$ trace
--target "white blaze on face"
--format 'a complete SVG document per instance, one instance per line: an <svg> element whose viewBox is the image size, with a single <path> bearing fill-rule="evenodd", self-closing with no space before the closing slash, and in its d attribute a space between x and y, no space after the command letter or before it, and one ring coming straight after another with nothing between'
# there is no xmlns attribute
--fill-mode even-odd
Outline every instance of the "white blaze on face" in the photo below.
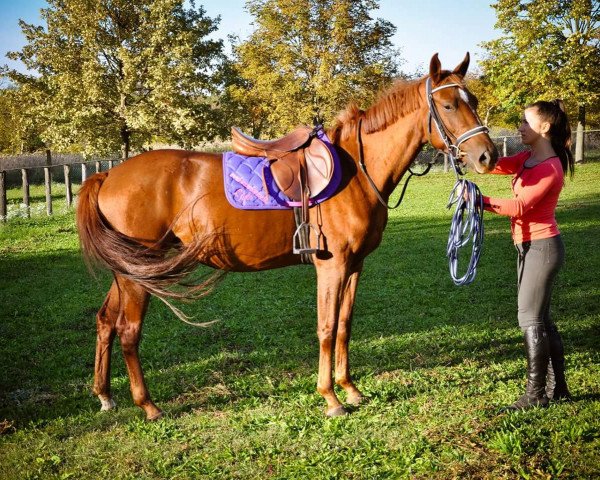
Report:
<svg viewBox="0 0 600 480"><path fill-rule="evenodd" d="M468 104L469 105L470 105L469 100L469 98L466 91L464 89L460 88L459 89L459 94L462 100Z"/></svg>

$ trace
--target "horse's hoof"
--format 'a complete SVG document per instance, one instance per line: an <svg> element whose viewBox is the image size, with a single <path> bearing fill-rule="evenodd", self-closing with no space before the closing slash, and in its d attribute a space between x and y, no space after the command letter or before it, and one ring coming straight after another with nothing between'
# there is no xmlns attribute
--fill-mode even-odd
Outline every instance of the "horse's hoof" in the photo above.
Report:
<svg viewBox="0 0 600 480"><path fill-rule="evenodd" d="M113 409L116 408L116 404L114 400L110 397L104 397L99 396L99 399L101 403L101 411L108 411Z"/></svg>
<svg viewBox="0 0 600 480"><path fill-rule="evenodd" d="M150 422L159 420L160 419L163 417L163 412L159 410L157 412L151 415L147 415L146 420Z"/></svg>
<svg viewBox="0 0 600 480"><path fill-rule="evenodd" d="M367 402L367 400L365 396L358 394L360 395L349 395L347 399L347 403L354 406L358 406Z"/></svg>
<svg viewBox="0 0 600 480"><path fill-rule="evenodd" d="M346 410L343 406L339 406L327 410L326 415L330 418L344 416L348 414Z"/></svg>

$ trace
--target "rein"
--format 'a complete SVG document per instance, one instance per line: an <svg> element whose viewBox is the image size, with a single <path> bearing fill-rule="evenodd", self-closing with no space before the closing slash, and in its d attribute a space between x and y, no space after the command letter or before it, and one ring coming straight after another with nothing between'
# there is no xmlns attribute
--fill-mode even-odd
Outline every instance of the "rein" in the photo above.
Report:
<svg viewBox="0 0 600 480"><path fill-rule="evenodd" d="M483 219L483 198L479 189L476 184L460 177L464 174L456 160L464 155L460 148L461 144L474 136L489 132L488 128L480 124L456 137L447 130L439 114L433 98L434 93L445 88L458 88L462 90L462 85L455 83L447 84L432 88L431 76L426 79L426 94L429 111L429 134L431 143L432 122L444 144L456 175L456 182L451 192L447 206L448 209L456 205L451 225L447 246L447 252L450 274L455 285L467 285L473 282L482 249L484 232ZM382 197L377 187L367 171L364 162L363 148L361 135L362 123L362 118L358 121L357 136L357 141L359 153L359 164L380 203L390 210L398 208L402 201L411 176L422 176L428 173L431 167L431 162L422 173L415 173L409 168L410 174L405 183L398 201L394 206L390 206ZM458 276L458 261L460 249L470 242L472 243L471 255L466 273L462 277ZM455 138L455 143L450 142L450 134ZM480 123L477 113L473 112Z"/></svg>
<svg viewBox="0 0 600 480"><path fill-rule="evenodd" d="M467 285L473 282L482 249L484 236L483 213L483 198L480 190L475 183L459 177L465 174L458 165L457 159L464 155L459 148L462 143L476 135L489 132L488 128L480 124L457 137L453 145L450 141L447 130L440 116L433 100L433 93L445 88L455 87L461 89L460 85L455 83L443 85L432 89L430 76L426 82L426 91L429 110L429 133L431 137L431 126L432 120L437 131L444 143L456 175L456 182L451 192L447 206L448 210L455 204L455 211L452 218L450 231L447 246L447 253L451 278L457 286ZM471 241L471 254L466 272L462 277L458 277L458 262L460 249L466 246ZM473 112L479 121L477 114Z"/></svg>
<svg viewBox="0 0 600 480"><path fill-rule="evenodd" d="M419 173L414 172L409 166L408 170L410 174L405 182L400 196L397 202L394 206L390 206L382 197L376 185L367 171L364 161L363 149L361 133L362 127L362 118L360 118L358 123L357 132L357 141L359 153L359 166L366 177L380 203L388 209L391 210L398 208L403 200L408 184L412 176L420 177L426 175L430 170L433 164L434 163L429 163L424 171Z"/></svg>
<svg viewBox="0 0 600 480"><path fill-rule="evenodd" d="M455 204L455 211L452 218L449 236L447 244L447 255L449 262L449 269L452 280L457 286L468 285L474 281L483 243L484 234L483 213L483 198L481 192L476 184L464 179L457 179L448 201L447 208L449 209ZM466 246L471 241L471 254L466 272L462 277L458 277L458 263L460 249Z"/></svg>

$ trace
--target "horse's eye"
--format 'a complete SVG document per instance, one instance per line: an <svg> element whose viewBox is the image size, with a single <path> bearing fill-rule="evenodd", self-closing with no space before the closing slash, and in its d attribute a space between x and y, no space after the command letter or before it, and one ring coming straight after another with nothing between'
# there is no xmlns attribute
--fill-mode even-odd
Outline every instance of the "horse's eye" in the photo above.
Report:
<svg viewBox="0 0 600 480"><path fill-rule="evenodd" d="M445 110L448 111L453 111L454 109L453 105L451 104L445 104L444 107Z"/></svg>

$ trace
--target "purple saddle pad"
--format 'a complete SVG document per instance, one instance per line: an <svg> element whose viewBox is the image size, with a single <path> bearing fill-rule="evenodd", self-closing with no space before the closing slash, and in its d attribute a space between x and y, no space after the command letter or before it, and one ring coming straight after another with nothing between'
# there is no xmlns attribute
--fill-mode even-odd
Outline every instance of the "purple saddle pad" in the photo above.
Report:
<svg viewBox="0 0 600 480"><path fill-rule="evenodd" d="M270 168L270 163L265 157L247 157L231 151L223 153L223 167L225 194L230 204L235 208L252 210L269 209L288 209L301 206L301 202L293 201L282 192L278 187L272 176ZM309 200L309 205L313 206L332 196L338 188L341 178L341 170L339 158L337 152L330 142L325 133L321 130L318 135L331 151L334 163L334 170L332 178L328 186L320 193Z"/></svg>

